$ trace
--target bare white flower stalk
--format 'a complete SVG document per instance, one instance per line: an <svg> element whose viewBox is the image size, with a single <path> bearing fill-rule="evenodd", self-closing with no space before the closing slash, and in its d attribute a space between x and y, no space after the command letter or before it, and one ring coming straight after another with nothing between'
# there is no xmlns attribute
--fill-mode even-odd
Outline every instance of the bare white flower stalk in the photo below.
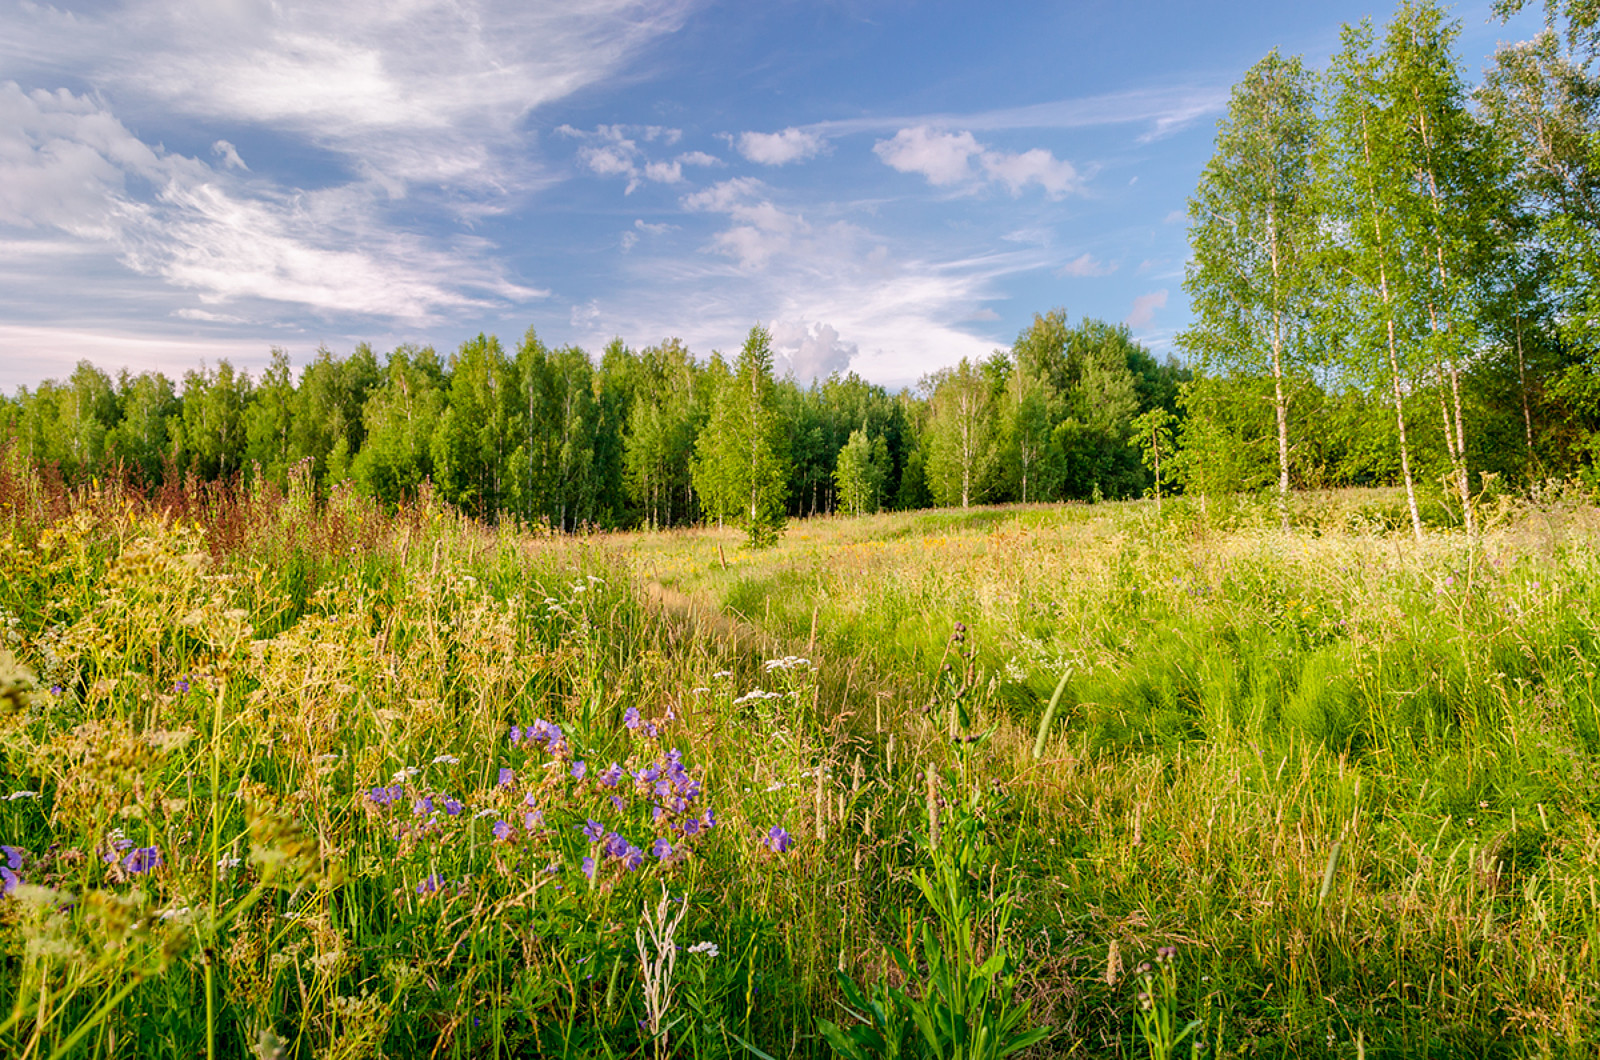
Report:
<svg viewBox="0 0 1600 1060"><path fill-rule="evenodd" d="M688 902L679 902L675 913L667 887L663 883L660 898L653 912L647 903L642 910L640 926L636 930L636 943L640 959L648 1026L657 1056L666 1056L668 1049L666 1017L671 1004L677 949L675 941L676 932L687 912Z"/></svg>

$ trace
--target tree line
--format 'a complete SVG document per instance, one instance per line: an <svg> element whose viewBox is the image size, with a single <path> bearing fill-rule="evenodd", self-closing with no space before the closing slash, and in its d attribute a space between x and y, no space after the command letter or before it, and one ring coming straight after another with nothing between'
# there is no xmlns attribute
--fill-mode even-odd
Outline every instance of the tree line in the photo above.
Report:
<svg viewBox="0 0 1600 1060"><path fill-rule="evenodd" d="M803 385L778 375L768 332L755 326L736 356L698 358L676 338L637 351L616 339L596 358L578 347L548 348L531 329L512 351L493 336L479 335L442 358L433 348L402 345L381 358L366 344L342 357L324 348L299 373L280 349L257 379L224 361L187 371L177 384L160 372L109 374L85 361L68 377L0 398L0 429L36 463L54 465L70 483L121 470L149 486L186 476L286 484L297 466L322 490L343 482L392 506L415 494L425 481L445 500L486 521L512 518L561 530L730 522L746 528L754 540L769 540L787 517L985 503L1139 496L1149 485L1132 424L1154 406L1175 411L1187 372L1174 362L1160 363L1121 327L1090 319L1073 324L1058 310L1037 316L1010 350L931 373L916 389L894 393L850 373Z"/></svg>

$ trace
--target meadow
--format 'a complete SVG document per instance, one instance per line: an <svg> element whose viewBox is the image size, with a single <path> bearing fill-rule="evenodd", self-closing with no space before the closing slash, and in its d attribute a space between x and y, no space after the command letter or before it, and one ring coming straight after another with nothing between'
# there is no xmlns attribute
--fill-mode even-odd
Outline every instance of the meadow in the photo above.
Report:
<svg viewBox="0 0 1600 1060"><path fill-rule="evenodd" d="M1600 516L1584 496L1552 488L1487 507L1478 539L1442 524L1414 543L1393 495L1361 492L1298 497L1291 533L1252 499L978 509L798 521L774 548L752 553L718 529L585 537L479 525L425 496L392 514L349 492L174 486L146 495L113 483L70 491L11 455L0 466L0 1054L19 1057L960 1056L1580 1056L1598 1048L1600 742Z"/></svg>

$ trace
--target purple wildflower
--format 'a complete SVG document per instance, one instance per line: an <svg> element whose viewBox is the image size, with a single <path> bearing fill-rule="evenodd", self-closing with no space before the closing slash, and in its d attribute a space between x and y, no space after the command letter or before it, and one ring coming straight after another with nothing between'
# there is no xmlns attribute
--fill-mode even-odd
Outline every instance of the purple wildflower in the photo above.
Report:
<svg viewBox="0 0 1600 1060"><path fill-rule="evenodd" d="M638 848L629 844L620 856L625 869L630 872L635 871L642 866L644 859L643 852Z"/></svg>
<svg viewBox="0 0 1600 1060"><path fill-rule="evenodd" d="M412 808L413 815L419 815L430 814L434 812L435 808L432 798L427 796L417 798L413 803Z"/></svg>
<svg viewBox="0 0 1600 1060"><path fill-rule="evenodd" d="M23 867L23 852L17 847L6 845L0 845L0 852L4 853L6 864L0 867L0 895L11 895L19 885L26 881L16 872Z"/></svg>
<svg viewBox="0 0 1600 1060"><path fill-rule="evenodd" d="M541 812L537 810L532 810L524 813L524 824L525 830L531 833L537 830L543 823L543 817Z"/></svg>
<svg viewBox="0 0 1600 1060"><path fill-rule="evenodd" d="M650 738L656 738L658 735L658 729L654 722L647 722L644 727L646 735Z"/></svg>
<svg viewBox="0 0 1600 1060"><path fill-rule="evenodd" d="M793 843L792 837L780 825L773 825L766 836L762 841L763 845L775 853L783 853L789 850Z"/></svg>
<svg viewBox="0 0 1600 1060"><path fill-rule="evenodd" d="M613 788L617 786L624 772L620 764L613 762L600 774L599 779L602 785Z"/></svg>
<svg viewBox="0 0 1600 1060"><path fill-rule="evenodd" d="M582 861L581 870L592 882L595 876L596 864L593 857L586 856Z"/></svg>
<svg viewBox="0 0 1600 1060"><path fill-rule="evenodd" d="M572 777L576 780L583 780L587 771L586 762L580 759L573 762L570 771Z"/></svg>
<svg viewBox="0 0 1600 1060"><path fill-rule="evenodd" d="M143 874L163 865L164 862L156 845L147 847L137 847L131 850L122 860L123 867L129 872L137 874Z"/></svg>
<svg viewBox="0 0 1600 1060"><path fill-rule="evenodd" d="M179 695L187 694L190 690L190 685L187 679L181 679L174 684L174 691Z"/></svg>
<svg viewBox="0 0 1600 1060"><path fill-rule="evenodd" d="M692 837L698 833L701 829L701 821L697 818L691 818L683 822L681 827L683 834L687 837Z"/></svg>
<svg viewBox="0 0 1600 1060"><path fill-rule="evenodd" d="M631 706L624 712L623 723L628 730L637 730L640 726L642 722L640 713L636 707Z"/></svg>
<svg viewBox="0 0 1600 1060"><path fill-rule="evenodd" d="M704 813L702 819L702 825L705 830L710 830L716 827L717 823L714 816L714 811L708 807Z"/></svg>
<svg viewBox="0 0 1600 1060"><path fill-rule="evenodd" d="M397 783L390 785L387 789L388 802L395 802L403 798L404 794L404 786Z"/></svg>
<svg viewBox="0 0 1600 1060"><path fill-rule="evenodd" d="M587 840L592 843L600 841L604 833L604 828L599 822L589 818L582 829L582 833Z"/></svg>
<svg viewBox="0 0 1600 1060"><path fill-rule="evenodd" d="M603 847L604 853L612 857L621 857L631 847L625 839L615 832L606 834Z"/></svg>
<svg viewBox="0 0 1600 1060"><path fill-rule="evenodd" d="M658 859L665 859L670 857L674 851L671 844L665 837L658 837L652 845L652 855Z"/></svg>
<svg viewBox="0 0 1600 1060"><path fill-rule="evenodd" d="M512 724L509 729L509 741L512 745L516 745L522 741L524 737L523 729L516 724Z"/></svg>
<svg viewBox="0 0 1600 1060"><path fill-rule="evenodd" d="M622 812L625 808L625 802L619 795L611 795L610 801L614 809L618 812Z"/></svg>
<svg viewBox="0 0 1600 1060"><path fill-rule="evenodd" d="M62 686L58 684L52 685L50 690L51 694L58 696L62 695L64 690ZM1537 588L1537 583L1534 587Z"/></svg>
<svg viewBox="0 0 1600 1060"><path fill-rule="evenodd" d="M514 779L514 771L509 768L500 768L498 774L497 786L504 787L510 785Z"/></svg>
<svg viewBox="0 0 1600 1060"><path fill-rule="evenodd" d="M431 874L416 885L416 893L420 896L426 896L437 892L445 881L437 874Z"/></svg>
<svg viewBox="0 0 1600 1060"><path fill-rule="evenodd" d="M445 797L442 805L445 813L450 816L456 816L463 812L464 806L460 801L453 797Z"/></svg>
<svg viewBox="0 0 1600 1060"><path fill-rule="evenodd" d="M509 840L512 834L512 827L503 819L497 820L492 829L492 833L497 840Z"/></svg>

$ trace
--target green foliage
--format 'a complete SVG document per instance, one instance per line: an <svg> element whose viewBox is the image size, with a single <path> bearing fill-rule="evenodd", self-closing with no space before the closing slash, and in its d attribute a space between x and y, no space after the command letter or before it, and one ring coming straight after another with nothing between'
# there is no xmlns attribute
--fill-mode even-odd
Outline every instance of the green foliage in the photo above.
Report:
<svg viewBox="0 0 1600 1060"><path fill-rule="evenodd" d="M833 477L842 508L851 514L859 515L875 513L880 509L887 479L889 462L887 446L882 436L870 439L863 428L852 432L848 442L839 452Z"/></svg>

